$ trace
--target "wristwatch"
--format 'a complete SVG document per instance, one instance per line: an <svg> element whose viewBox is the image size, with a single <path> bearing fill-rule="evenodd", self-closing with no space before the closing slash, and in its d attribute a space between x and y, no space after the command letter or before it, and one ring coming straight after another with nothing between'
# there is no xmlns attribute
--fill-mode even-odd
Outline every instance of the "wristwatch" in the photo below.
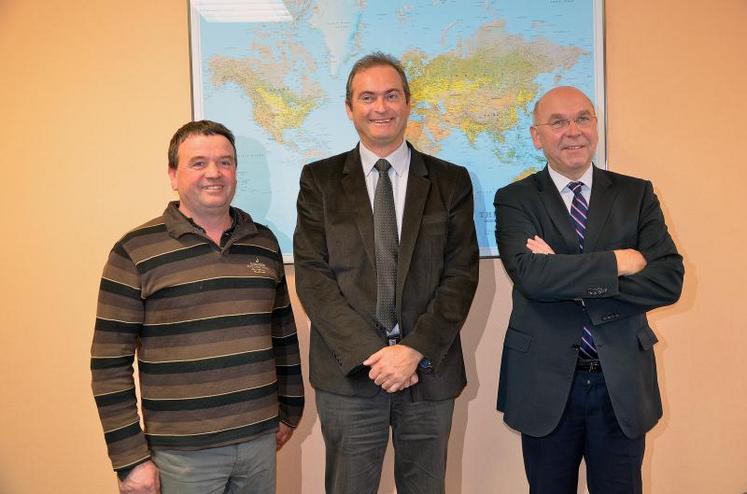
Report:
<svg viewBox="0 0 747 494"><path fill-rule="evenodd" d="M433 371L433 367L431 362L428 358L424 358L419 362L418 366L420 371L424 373L430 373Z"/></svg>

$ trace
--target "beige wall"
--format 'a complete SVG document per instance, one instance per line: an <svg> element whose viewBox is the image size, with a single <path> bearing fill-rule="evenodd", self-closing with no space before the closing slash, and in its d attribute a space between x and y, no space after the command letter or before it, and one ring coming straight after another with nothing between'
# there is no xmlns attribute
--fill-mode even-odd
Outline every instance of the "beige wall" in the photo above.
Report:
<svg viewBox="0 0 747 494"><path fill-rule="evenodd" d="M190 117L186 0L116 2L0 0L0 156L3 166L0 206L2 287L0 379L3 399L0 416L0 493L115 493L115 487L89 388L88 355L100 271L110 246L125 230L158 213L170 196L166 178L166 143L174 129ZM686 259L687 275L681 303L653 313L665 410L664 418L648 437L644 476L648 493L740 493L747 490L747 338L741 314L745 307L745 226L742 189L747 180L742 149L747 121L746 0L714 0L706 2L607 0L609 159L612 170L652 178L674 237ZM518 436L503 425L494 407L499 351L508 314L510 285L498 261L481 261L481 286L463 334L471 383L457 403L449 460L449 493L517 493L525 490ZM322 493L323 451L312 396L302 426L280 455L280 493ZM304 349L308 349L305 317L294 299ZM390 458L380 492L393 493Z"/></svg>

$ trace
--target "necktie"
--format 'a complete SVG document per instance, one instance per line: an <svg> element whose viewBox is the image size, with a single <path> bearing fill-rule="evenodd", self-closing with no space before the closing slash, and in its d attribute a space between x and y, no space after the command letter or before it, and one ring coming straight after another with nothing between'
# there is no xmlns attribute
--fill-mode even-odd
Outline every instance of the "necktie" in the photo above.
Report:
<svg viewBox="0 0 747 494"><path fill-rule="evenodd" d="M383 159L376 161L375 168L379 174L374 196L374 218L375 252L377 275L377 295L376 316L391 344L395 342L399 336L399 328L394 330L397 323L395 296L398 258L398 234L392 186L388 172L391 167L390 163Z"/></svg>
<svg viewBox="0 0 747 494"><path fill-rule="evenodd" d="M570 182L567 187L573 192L574 196L571 205L571 216L579 241L580 252L584 252L584 242L588 211L588 203L582 194L583 182ZM581 340L580 349L581 357L587 359L598 359L598 354L588 325L582 325L583 330Z"/></svg>

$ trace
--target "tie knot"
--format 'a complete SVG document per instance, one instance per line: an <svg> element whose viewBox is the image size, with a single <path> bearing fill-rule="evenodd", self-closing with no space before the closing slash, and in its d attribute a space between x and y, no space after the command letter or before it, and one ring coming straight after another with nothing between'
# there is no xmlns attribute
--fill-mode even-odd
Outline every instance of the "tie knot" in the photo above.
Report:
<svg viewBox="0 0 747 494"><path fill-rule="evenodd" d="M583 182L569 182L567 186L574 194L580 194L583 186Z"/></svg>
<svg viewBox="0 0 747 494"><path fill-rule="evenodd" d="M387 173L391 167L391 165L387 160L383 159L379 159L375 164L374 167L380 174L385 173Z"/></svg>

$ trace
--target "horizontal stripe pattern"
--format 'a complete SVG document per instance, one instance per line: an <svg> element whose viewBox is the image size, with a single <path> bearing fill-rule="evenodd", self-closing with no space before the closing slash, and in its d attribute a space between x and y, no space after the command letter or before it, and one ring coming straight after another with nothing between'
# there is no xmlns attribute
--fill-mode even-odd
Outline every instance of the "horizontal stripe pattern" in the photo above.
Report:
<svg viewBox="0 0 747 494"><path fill-rule="evenodd" d="M142 398L142 407L147 410L158 411L172 411L195 410L210 408L215 408L228 405L255 400L277 392L277 386L275 382L261 387L247 390L241 390L236 392L204 397L183 399L157 400Z"/></svg>
<svg viewBox="0 0 747 494"><path fill-rule="evenodd" d="M206 433L186 435L163 435L148 433L147 436L148 442L153 448L172 449L197 449L215 447L244 441L263 433L275 429L277 426L278 417L276 416L264 420L248 424L240 427Z"/></svg>
<svg viewBox="0 0 747 494"><path fill-rule="evenodd" d="M161 216L126 234L112 249L101 279L91 355L92 387L111 461L115 471L148 457L152 448L194 449L242 442L277 426L278 419L295 427L304 405L298 340L280 253L275 237L266 227L253 223L248 215L234 208L235 226L231 239L222 247L215 245L178 212L173 202ZM147 434L141 431L134 385L133 364L137 353L138 367Z"/></svg>
<svg viewBox="0 0 747 494"><path fill-rule="evenodd" d="M201 332L240 326L250 326L258 324L270 324L272 317L272 313L262 313L258 314L241 314L223 315L192 320L182 320L157 324L142 324L142 336L148 338Z"/></svg>
<svg viewBox="0 0 747 494"><path fill-rule="evenodd" d="M180 361L149 362L139 361L138 364L140 372L146 374L178 374L207 371L243 365L250 363L273 360L273 354L272 349L265 349L252 352L194 360Z"/></svg>

